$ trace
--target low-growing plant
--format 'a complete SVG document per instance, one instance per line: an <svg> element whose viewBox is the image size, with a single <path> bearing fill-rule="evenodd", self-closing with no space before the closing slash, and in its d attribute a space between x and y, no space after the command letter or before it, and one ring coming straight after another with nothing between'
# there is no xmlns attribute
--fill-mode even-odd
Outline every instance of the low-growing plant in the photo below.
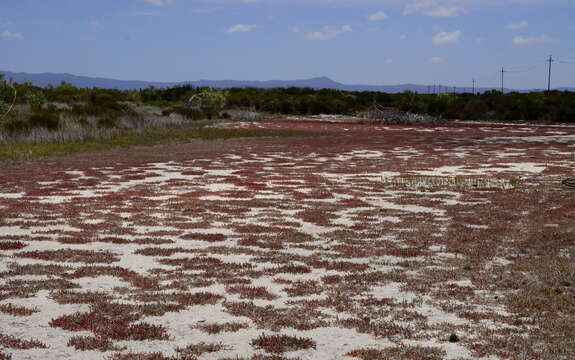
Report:
<svg viewBox="0 0 575 360"><path fill-rule="evenodd" d="M8 303L10 304L0 304L0 312L11 315L16 316L29 316L35 313L40 311L39 309L35 308L28 308L19 306L12 304Z"/></svg>
<svg viewBox="0 0 575 360"><path fill-rule="evenodd" d="M452 343L455 343L460 341L460 339L458 335L454 333L452 333L449 337L448 341Z"/></svg>
<svg viewBox="0 0 575 360"><path fill-rule="evenodd" d="M123 349L114 345L113 342L106 338L99 336L74 336L69 339L67 346L73 347L77 350L85 351L88 350L96 350L104 352L107 351L117 351Z"/></svg>
<svg viewBox="0 0 575 360"><path fill-rule="evenodd" d="M26 340L20 339L14 336L2 334L0 332L0 345L4 348L24 350L24 349L45 348L49 347L47 345L35 339L31 340Z"/></svg>
<svg viewBox="0 0 575 360"><path fill-rule="evenodd" d="M58 129L60 123L60 119L59 114L48 110L37 109L29 116L28 122L31 128L38 128L36 127L44 128L48 130L54 131Z"/></svg>
<svg viewBox="0 0 575 360"><path fill-rule="evenodd" d="M230 346L224 345L220 343L206 343L202 342L197 344L193 344L183 347L177 347L175 350L179 358L184 359L194 359L200 356L205 353L211 353L220 351L225 350L229 350L233 348Z"/></svg>
<svg viewBox="0 0 575 360"><path fill-rule="evenodd" d="M312 339L285 335L268 335L262 334L257 338L252 340L251 345L258 349L263 349L268 352L273 353L281 353L311 348L316 349L316 343Z"/></svg>
<svg viewBox="0 0 575 360"><path fill-rule="evenodd" d="M218 334L222 332L236 332L242 329L245 329L249 327L249 323L235 322L229 322L225 323L221 323L201 324L195 326L195 328L207 333L212 334Z"/></svg>

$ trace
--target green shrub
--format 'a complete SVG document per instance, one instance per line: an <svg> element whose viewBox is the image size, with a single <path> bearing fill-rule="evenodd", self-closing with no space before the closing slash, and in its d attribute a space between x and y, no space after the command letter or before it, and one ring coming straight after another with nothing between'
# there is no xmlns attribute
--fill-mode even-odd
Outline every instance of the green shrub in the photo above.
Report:
<svg viewBox="0 0 575 360"><path fill-rule="evenodd" d="M27 122L23 119L19 117L9 117L9 118L2 122L2 127L7 131L12 134L17 133L24 132L29 130L29 123Z"/></svg>
<svg viewBox="0 0 575 360"><path fill-rule="evenodd" d="M30 106L32 110L38 110L42 109L43 106L46 100L46 99L42 93L38 91L34 91L36 92L28 92L25 96L26 101Z"/></svg>
<svg viewBox="0 0 575 360"><path fill-rule="evenodd" d="M41 127L45 128L49 130L57 130L59 126L60 119L59 114L51 111L43 111L39 110L34 112L33 112L31 116L29 117L28 122L32 128Z"/></svg>
<svg viewBox="0 0 575 360"><path fill-rule="evenodd" d="M104 117L97 120L97 127L100 128L112 129L117 127L116 119L114 117L106 116L108 117Z"/></svg>
<svg viewBox="0 0 575 360"><path fill-rule="evenodd" d="M226 103L227 93L223 91L215 89L207 88L202 90L198 93L194 95L189 99L187 104L190 110L199 111L205 115L208 119L212 119L213 117L218 115L220 111L222 111Z"/></svg>
<svg viewBox="0 0 575 360"><path fill-rule="evenodd" d="M474 99L476 98L470 100L465 104L464 109L464 118L470 120L483 119L488 111L488 107L486 103L480 99Z"/></svg>
<svg viewBox="0 0 575 360"><path fill-rule="evenodd" d="M452 333L449 338L449 342L454 343L459 342L460 340L459 336L457 334L453 333Z"/></svg>

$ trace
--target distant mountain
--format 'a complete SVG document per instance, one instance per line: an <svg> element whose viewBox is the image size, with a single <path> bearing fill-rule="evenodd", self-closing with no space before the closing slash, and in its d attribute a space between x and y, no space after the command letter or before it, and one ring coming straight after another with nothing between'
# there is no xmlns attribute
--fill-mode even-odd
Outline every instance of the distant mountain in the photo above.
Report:
<svg viewBox="0 0 575 360"><path fill-rule="evenodd" d="M63 73L64 74L46 73L37 74L23 73L15 73L3 71L0 71L0 74L3 74L5 79L11 79L16 82L21 83L26 81L30 81L36 86L45 87L49 85L57 86L63 81L71 84L77 87L84 88L91 88L95 87L102 88L119 89L123 90L130 89L146 88L150 86L163 87L172 86L172 83L164 82L131 81L102 78L79 76Z"/></svg>
<svg viewBox="0 0 575 360"><path fill-rule="evenodd" d="M339 83L327 77L319 77L301 80L244 81L230 80L204 80L177 82L156 82L133 80L124 80L79 76L68 74L43 73L41 74L19 73L0 71L5 77L19 83L29 81L37 86L44 87L51 85L57 86L63 81L81 88L110 88L122 90L146 88L152 86L162 88L188 84L197 87L232 88L243 88L247 87L264 88L307 87L315 89L335 89L349 91L370 91L390 93L396 93L408 90L420 93L437 92L463 92L470 91L470 87L452 87L441 85L436 86L411 84L391 85L350 85ZM477 88L476 92L484 92L493 88ZM519 90L505 89L506 92L513 91L527 92L533 90ZM561 88L562 91L575 91L575 88Z"/></svg>

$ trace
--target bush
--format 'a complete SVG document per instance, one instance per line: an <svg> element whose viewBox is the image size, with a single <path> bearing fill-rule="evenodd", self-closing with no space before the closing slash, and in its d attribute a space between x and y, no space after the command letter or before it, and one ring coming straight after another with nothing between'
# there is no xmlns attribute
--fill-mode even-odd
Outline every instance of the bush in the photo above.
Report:
<svg viewBox="0 0 575 360"><path fill-rule="evenodd" d="M195 111L199 111L205 115L208 119L212 119L215 116L219 115L219 112L223 110L226 104L227 93L223 91L209 88L207 88L194 95L188 100L187 105L191 110Z"/></svg>
<svg viewBox="0 0 575 360"><path fill-rule="evenodd" d="M8 110L10 105L14 100L14 91L11 86L8 82L4 81L2 76L0 73L0 116L4 115Z"/></svg>
<svg viewBox="0 0 575 360"><path fill-rule="evenodd" d="M46 100L45 96L40 92L28 92L25 96L27 102L33 110L41 110Z"/></svg>
<svg viewBox="0 0 575 360"><path fill-rule="evenodd" d="M97 120L97 124L96 122L98 128L104 128L109 129L116 128L117 126L116 120L114 117L106 116L108 117L104 117Z"/></svg>
<svg viewBox="0 0 575 360"><path fill-rule="evenodd" d="M28 121L31 127L33 128L37 127L41 127L45 128L49 130L57 130L59 126L60 118L58 114L49 110L45 111L38 110L33 112Z"/></svg>
<svg viewBox="0 0 575 360"><path fill-rule="evenodd" d="M480 99L476 99L474 98L469 101L465 104L463 112L464 112L464 118L470 120L479 119L483 119L488 111L488 107L486 103Z"/></svg>
<svg viewBox="0 0 575 360"><path fill-rule="evenodd" d="M10 117L2 123L3 128L11 134L23 132L29 130L29 123L19 117Z"/></svg>

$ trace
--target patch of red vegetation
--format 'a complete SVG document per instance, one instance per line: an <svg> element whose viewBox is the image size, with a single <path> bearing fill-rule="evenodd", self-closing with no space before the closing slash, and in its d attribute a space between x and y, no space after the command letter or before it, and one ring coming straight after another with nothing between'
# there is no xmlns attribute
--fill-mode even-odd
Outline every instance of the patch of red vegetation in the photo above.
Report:
<svg viewBox="0 0 575 360"><path fill-rule="evenodd" d="M221 242L226 240L226 236L224 234L212 233L194 233L190 234L186 234L179 237L185 240L196 240L210 242Z"/></svg>
<svg viewBox="0 0 575 360"><path fill-rule="evenodd" d="M0 291L4 292L6 298L10 298L14 297L19 298L25 298L33 296L42 290L60 290L78 288L78 285L68 281L60 279L47 279L45 280L10 280L0 286Z"/></svg>
<svg viewBox="0 0 575 360"><path fill-rule="evenodd" d="M307 266L301 265L290 264L282 266L281 266L269 269L266 271L272 274L286 273L295 274L301 274L310 273L311 269Z"/></svg>
<svg viewBox="0 0 575 360"><path fill-rule="evenodd" d="M234 286L226 287L226 291L231 294L239 294L241 299L257 299L272 300L277 298L279 296L269 293L265 287L260 287L241 285Z"/></svg>
<svg viewBox="0 0 575 360"><path fill-rule="evenodd" d="M224 345L220 343L206 343L202 342L197 344L192 344L185 347L177 347L175 350L177 354L177 359L188 360L186 359L192 360L197 358L205 353L212 353L224 350L229 350L233 347Z"/></svg>
<svg viewBox="0 0 575 360"><path fill-rule="evenodd" d="M257 338L252 340L251 345L256 348L265 350L266 352L275 353L281 353L306 349L316 349L316 343L312 339L285 335L268 335L262 334Z"/></svg>
<svg viewBox="0 0 575 360"><path fill-rule="evenodd" d="M77 350L84 351L89 350L110 351L114 351L121 350L121 348L114 346L113 342L106 338L99 336L74 336L69 339L67 346L73 347Z"/></svg>
<svg viewBox="0 0 575 360"><path fill-rule="evenodd" d="M240 276L243 273L252 271L253 265L249 263L228 263L224 262L219 259L211 257L196 257L192 258L162 259L156 260L160 263L165 265L178 266L185 270L201 270L205 271L204 278L211 277L217 278L224 274Z"/></svg>
<svg viewBox="0 0 575 360"><path fill-rule="evenodd" d="M40 311L39 309L35 308L32 309L15 305L10 303L6 304L0 304L0 312L11 315L16 316L29 316L35 313Z"/></svg>
<svg viewBox="0 0 575 360"><path fill-rule="evenodd" d="M111 263L120 261L120 258L115 254L108 251L93 251L85 250L63 249L58 250L51 250L22 252L16 253L12 256L23 258L28 258L48 261L63 262L75 262L91 264L96 263Z"/></svg>
<svg viewBox="0 0 575 360"><path fill-rule="evenodd" d="M251 246L258 247L264 249L279 250L284 248L282 242L274 238L270 238L261 236L254 236L241 239L236 243L242 246Z"/></svg>
<svg viewBox="0 0 575 360"><path fill-rule="evenodd" d="M234 224L230 227L236 232L242 234L250 234L273 233L280 233L286 230L285 228L269 226L258 225L254 224L244 225Z"/></svg>
<svg viewBox="0 0 575 360"><path fill-rule="evenodd" d="M3 348L25 350L25 349L44 348L48 348L48 346L41 342L35 339L31 340L23 340L11 335L8 335L0 333L0 344Z"/></svg>
<svg viewBox="0 0 575 360"><path fill-rule="evenodd" d="M84 292L80 292L65 290L59 290L50 294L50 298L60 304L89 304L96 303L104 301L110 301L114 298L109 294L105 292L89 291Z"/></svg>
<svg viewBox="0 0 575 360"><path fill-rule="evenodd" d="M348 262L344 261L339 261L317 260L311 260L306 263L314 268L322 268L328 270L334 270L344 272L361 272L366 270L370 267L368 264Z"/></svg>
<svg viewBox="0 0 575 360"><path fill-rule="evenodd" d="M100 337L118 340L164 340L168 339L167 329L161 326L148 324L143 322L135 323L143 316L133 312L130 306L114 303L95 303L90 306L91 311L83 313L79 312L69 315L64 315L50 321L50 326L64 329L70 331L91 331Z"/></svg>
<svg viewBox="0 0 575 360"><path fill-rule="evenodd" d="M199 305L206 305L208 304L213 305L223 298L223 296L207 292L198 292L194 293L186 292L164 293L155 293L147 292L140 294L134 295L134 298L139 301L152 302L150 301L163 302L170 301L184 306Z"/></svg>
<svg viewBox="0 0 575 360"><path fill-rule="evenodd" d="M223 323L199 324L194 327L204 332L211 334L218 334L222 332L236 332L242 329L245 329L249 327L249 323L237 322L227 322Z"/></svg>
<svg viewBox="0 0 575 360"><path fill-rule="evenodd" d="M139 353L130 352L126 353L116 353L107 358L107 360L174 360L165 356L161 352L145 353ZM190 359L193 360L195 359Z"/></svg>
<svg viewBox="0 0 575 360"><path fill-rule="evenodd" d="M133 286L143 289L157 289L159 286L157 280L146 277L136 272L117 266L84 266L77 269L72 274L66 274L66 277L70 279L75 279L87 277L110 276L117 277L129 283Z"/></svg>
<svg viewBox="0 0 575 360"><path fill-rule="evenodd" d="M288 295L292 297L297 296L304 296L315 295L320 294L323 290L317 281L310 280L308 281L298 281L294 282L291 286L283 289Z"/></svg>
<svg viewBox="0 0 575 360"><path fill-rule="evenodd" d="M441 360L445 358L446 352L438 347L412 346L397 346L380 350L376 349L362 349L354 350L346 354L348 356L359 358L363 360L384 359L395 359L418 360Z"/></svg>
<svg viewBox="0 0 575 360"><path fill-rule="evenodd" d="M327 317L324 313L311 309L298 307L276 308L271 305L265 306L258 306L251 302L224 302L223 305L227 312L235 316L245 316L252 320L258 327L268 329L274 331L278 331L283 328L293 328L299 330L309 330L329 325L325 319Z"/></svg>
<svg viewBox="0 0 575 360"><path fill-rule="evenodd" d="M19 250L27 246L29 245L19 241L0 241L0 250Z"/></svg>

